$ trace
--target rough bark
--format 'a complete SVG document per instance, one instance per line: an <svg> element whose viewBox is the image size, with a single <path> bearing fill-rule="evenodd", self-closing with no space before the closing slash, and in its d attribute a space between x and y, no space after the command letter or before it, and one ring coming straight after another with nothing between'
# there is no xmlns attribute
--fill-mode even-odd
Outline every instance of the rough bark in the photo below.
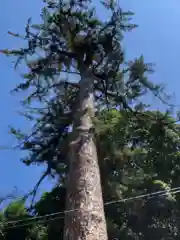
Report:
<svg viewBox="0 0 180 240"><path fill-rule="evenodd" d="M80 88L77 111L74 117L73 136L70 146L69 165L69 176L67 190L66 210L71 212L65 213L65 223L64 240L107 240L107 234L103 203L99 168L98 164L96 146L94 140L93 125L92 120L94 113L93 81L90 70L86 71L84 68L81 72Z"/></svg>

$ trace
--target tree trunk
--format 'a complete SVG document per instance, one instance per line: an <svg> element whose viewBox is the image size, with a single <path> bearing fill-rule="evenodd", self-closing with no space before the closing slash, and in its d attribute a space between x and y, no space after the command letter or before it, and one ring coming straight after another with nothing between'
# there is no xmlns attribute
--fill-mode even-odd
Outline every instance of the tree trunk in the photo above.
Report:
<svg viewBox="0 0 180 240"><path fill-rule="evenodd" d="M73 130L72 134L73 138L70 145L69 170L69 176L67 190L66 209L67 213L65 213L65 223L64 240L107 240L107 234L103 203L99 169L97 155L96 146L94 140L94 135L92 119L94 114L94 105L93 82L91 71L84 68L81 72L80 89L77 109L74 117Z"/></svg>

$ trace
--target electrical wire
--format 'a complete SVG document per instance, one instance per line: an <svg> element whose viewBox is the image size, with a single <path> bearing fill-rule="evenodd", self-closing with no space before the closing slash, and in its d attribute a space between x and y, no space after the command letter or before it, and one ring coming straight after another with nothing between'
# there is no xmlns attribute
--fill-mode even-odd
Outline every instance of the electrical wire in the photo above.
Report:
<svg viewBox="0 0 180 240"><path fill-rule="evenodd" d="M60 218L64 218L64 216L59 217L52 219L40 220L47 217L51 217L76 211L80 210L79 209L79 208L77 209L67 210L65 211L48 214L41 216L30 217L25 219L12 221L9 221L5 223L0 223L0 226L7 226L7 228L9 228L8 225L14 224L16 224L15 225L10 227L11 228L25 226L30 225L33 223L28 221L39 220L35 223L41 223L41 221L45 222L51 220L55 220ZM170 194L175 194L180 193L180 187L176 187L176 188L169 189L167 192L167 190L163 190L154 192L148 194L144 194L133 197L125 198L123 199L106 202L104 205L105 206L117 203L127 202L128 201L140 199L144 198L155 197L163 196L172 193ZM21 223L18 225L16 225L18 223ZM24 223L27 222L29 222L28 223Z"/></svg>
<svg viewBox="0 0 180 240"><path fill-rule="evenodd" d="M61 217L56 217L51 219L41 220L37 221L36 224L45 223L50 221L59 220L57 219L62 219L65 217L63 216L59 216ZM166 193L160 194L159 196L167 195L168 193L175 194L179 193L180 192L180 187L178 187L173 189L172 188L172 192L170 189L167 193L167 190ZM129 198L128 200L128 198L117 201L115 202L120 202L129 200L130 199L130 200L137 199L137 197L140 198L145 195L152 196L152 194L154 195L156 193L148 194L140 195L138 196ZM24 223L26 224L21 224L8 227L6 227L6 229L17 228L21 227L28 226L32 225L32 223ZM42 217L49 216L52 214L48 214L49 215L40 216ZM63 211L65 212L60 212L59 214L61 213L70 212L68 211ZM179 189L179 190L174 191L174 189ZM161 192L163 191L159 191L157 192ZM108 204L110 203L109 201ZM33 218L29 219L30 220ZM16 222L18 221L13 221ZM55 213L57 214L59 213Z"/></svg>
<svg viewBox="0 0 180 240"><path fill-rule="evenodd" d="M117 203L125 202L127 201L139 199L149 197L154 197L159 195L160 196L166 195L170 193L179 193L180 191L180 187L175 187L177 188L173 188L168 190L164 190L153 192L148 194L144 194L133 197L126 198L118 200L110 201L104 204L105 206L108 205L114 204Z"/></svg>
<svg viewBox="0 0 180 240"><path fill-rule="evenodd" d="M65 218L62 216L61 216L54 218L50 219L42 220L37 221L36 224L40 224L50 222L48 221L53 221ZM20 228L20 227L29 226L33 224L34 222L30 223L28 223L16 225L8 227L5 228L7 229Z"/></svg>

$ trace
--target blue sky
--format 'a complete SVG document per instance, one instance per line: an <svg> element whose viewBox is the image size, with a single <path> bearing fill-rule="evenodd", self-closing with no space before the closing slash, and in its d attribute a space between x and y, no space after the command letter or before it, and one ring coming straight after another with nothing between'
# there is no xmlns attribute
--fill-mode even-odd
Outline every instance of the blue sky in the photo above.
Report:
<svg viewBox="0 0 180 240"><path fill-rule="evenodd" d="M147 62L152 62L156 64L155 68L156 72L151 78L156 82L162 82L166 84L168 92L175 94L174 103L179 104L180 100L179 90L180 84L179 80L180 72L180 63L179 59L180 51L180 6L178 0L171 1L167 0L153 0L149 1L137 0L124 0L120 1L125 9L135 12L134 21L140 27L125 36L125 51L129 59L132 59L143 54ZM31 127L17 113L20 107L19 101L21 97L10 95L9 91L21 80L17 72L15 72L11 63L11 59L0 55L1 88L0 101L1 116L0 121L0 145L11 146L15 145L15 140L8 133L8 125L13 125L27 130ZM0 43L0 49L7 48L17 48L21 46L21 42L11 37L7 33L8 30L16 32L23 32L28 17L33 17L33 22L39 22L39 17L42 4L42 0L31 1L7 0L1 2L0 15L0 28L1 32ZM0 153L1 166L0 171L0 180L1 184L0 191L0 196L12 191L13 187L16 186L20 193L26 192L32 188L38 179L42 169L37 167L27 168L19 161L21 154L19 151L1 150ZM97 4L97 10L101 17L105 18L105 14L102 10L99 4ZM41 192L46 190L49 185L46 181L41 187ZM152 98L148 99L158 107L161 106Z"/></svg>

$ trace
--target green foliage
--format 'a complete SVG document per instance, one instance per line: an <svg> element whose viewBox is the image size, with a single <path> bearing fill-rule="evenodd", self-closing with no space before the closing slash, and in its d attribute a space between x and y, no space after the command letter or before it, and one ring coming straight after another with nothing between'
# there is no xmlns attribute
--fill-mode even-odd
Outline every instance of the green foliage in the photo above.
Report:
<svg viewBox="0 0 180 240"><path fill-rule="evenodd" d="M4 213L5 217L6 217L6 219L10 220L14 220L20 218L26 217L28 214L26 209L24 205L24 201L17 201L10 203L8 207L6 209Z"/></svg>
<svg viewBox="0 0 180 240"><path fill-rule="evenodd" d="M42 10L41 16L42 20L42 24L32 24L30 18L28 21L25 36L20 36L16 34L9 32L12 36L23 38L26 42L28 47L18 50L1 50L2 53L15 56L20 55L16 62L20 63L19 58L26 64L28 71L24 76L25 82L19 84L14 91L27 91L28 96L23 103L30 104L31 100L38 100L43 104L48 100L50 96L65 96L67 92L67 86L75 87L74 82L74 78L76 78L78 83L79 78L71 77L73 72L76 76L81 75L82 69L91 68L94 80L94 93L99 104L120 105L121 107L128 108L127 104L132 102L132 100L136 100L143 95L149 90L158 97L160 97L161 87L148 80L147 74L152 72L152 68L150 64L145 64L142 56L134 61L126 62L123 50L121 44L123 37L123 32L133 30L137 26L131 23L132 12L125 12L113 1L101 1L104 9L110 16L109 21L103 21L97 17L95 8L92 7L91 1L84 0L82 1L60 1L60 3L45 1L45 6ZM66 72L66 77L63 76Z"/></svg>
<svg viewBox="0 0 180 240"><path fill-rule="evenodd" d="M137 119L124 112L112 111L108 112L107 119L111 120L106 122L102 117L102 124L98 124L103 128L99 133L99 156L101 171L103 189L105 202L117 200L134 196L147 194L153 192L165 190L166 194L159 196L154 196L149 198L139 199L122 203L105 206L106 213L108 220L108 224L110 221L110 230L111 237L115 237L125 239L133 239L137 238L148 239L165 239L169 237L176 240L176 235L179 227L176 221L178 206L177 201L179 197L169 193L169 187L177 187L179 180L179 173L175 179L172 173L178 166L179 159L177 155L179 147L179 133L178 126L172 118L166 114L158 112L139 112Z"/></svg>
<svg viewBox="0 0 180 240"><path fill-rule="evenodd" d="M27 235L26 240L48 240L48 236L47 229L45 226L36 224L29 230L28 237Z"/></svg>
<svg viewBox="0 0 180 240"><path fill-rule="evenodd" d="M26 239L26 237L28 234L29 229L28 231L29 226L21 226L22 222L21 224L16 223L16 221L22 221L31 215L29 213L25 206L24 201L20 200L18 200L10 203L2 213L2 219L3 219L2 223L1 234L3 237L2 239L7 239L9 240L14 239L14 236L18 236L18 239L22 240Z"/></svg>

